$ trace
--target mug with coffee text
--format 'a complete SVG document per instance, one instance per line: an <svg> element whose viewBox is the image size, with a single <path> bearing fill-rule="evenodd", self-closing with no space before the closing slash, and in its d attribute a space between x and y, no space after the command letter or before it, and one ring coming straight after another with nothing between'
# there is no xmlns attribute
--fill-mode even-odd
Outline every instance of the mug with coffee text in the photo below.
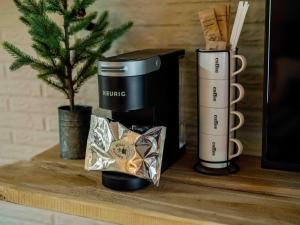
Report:
<svg viewBox="0 0 300 225"><path fill-rule="evenodd" d="M243 86L237 83L235 83L231 80L214 80L200 79L199 82L199 105L207 107L224 108L234 104L240 101L244 98L245 92ZM233 99L235 90L236 88L238 91L238 97L235 99ZM230 103L228 100L228 95L230 95ZM229 90L228 86L230 82L230 88Z"/></svg>
<svg viewBox="0 0 300 225"><path fill-rule="evenodd" d="M200 134L199 136L200 140L199 141L200 149L199 156L202 161L201 162L202 165L211 168L217 168L215 169L226 168L228 165L230 160L242 154L243 149L243 145L242 144L238 139L234 138L230 138L226 135L217 136L205 134ZM233 151L234 148L229 148L228 144L232 144L236 145L236 149L237 149L235 153Z"/></svg>
<svg viewBox="0 0 300 225"><path fill-rule="evenodd" d="M231 78L245 70L247 63L246 59L244 56L235 54L233 51L198 51L198 60L199 74L200 78L207 79L222 80L231 79ZM239 60L241 64L240 68L236 70L236 61Z"/></svg>
<svg viewBox="0 0 300 225"><path fill-rule="evenodd" d="M215 108L201 107L200 105L199 111L201 124L200 127L200 133L206 134L217 135L227 135L228 133L228 125L230 125L229 132L233 132L239 129L244 123L244 117L242 113L237 111L229 110L226 108L218 109L220 108ZM233 117L238 117L238 124L234 124L235 118ZM230 111L230 119L229 117L230 122L228 124L228 111Z"/></svg>

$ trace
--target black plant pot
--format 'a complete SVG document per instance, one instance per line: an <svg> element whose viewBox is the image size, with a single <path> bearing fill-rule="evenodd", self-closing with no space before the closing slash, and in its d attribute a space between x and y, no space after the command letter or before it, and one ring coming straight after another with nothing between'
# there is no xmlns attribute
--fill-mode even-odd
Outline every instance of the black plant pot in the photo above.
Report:
<svg viewBox="0 0 300 225"><path fill-rule="evenodd" d="M86 150L86 145L89 131L90 123L90 119L92 111L92 107L88 106L75 106L74 112L70 111L70 106L62 106L58 108L59 120L60 149L61 158L66 159L84 159Z"/></svg>

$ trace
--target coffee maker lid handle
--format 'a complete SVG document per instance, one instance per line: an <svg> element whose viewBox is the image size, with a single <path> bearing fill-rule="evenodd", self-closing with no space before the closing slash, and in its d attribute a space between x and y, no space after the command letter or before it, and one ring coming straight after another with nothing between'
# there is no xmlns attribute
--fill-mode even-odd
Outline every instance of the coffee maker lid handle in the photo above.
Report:
<svg viewBox="0 0 300 225"><path fill-rule="evenodd" d="M161 61L159 56L155 56L144 60L139 60L133 61L135 60L123 61L116 62L106 61L99 61L97 62L98 70L98 75L101 76L114 76L119 77L134 76L145 75L159 70L161 66Z"/></svg>

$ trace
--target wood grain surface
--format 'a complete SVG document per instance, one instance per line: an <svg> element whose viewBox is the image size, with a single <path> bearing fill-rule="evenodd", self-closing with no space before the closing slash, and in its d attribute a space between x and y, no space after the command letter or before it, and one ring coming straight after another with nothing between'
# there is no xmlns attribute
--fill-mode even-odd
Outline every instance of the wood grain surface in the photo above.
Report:
<svg viewBox="0 0 300 225"><path fill-rule="evenodd" d="M0 168L0 199L6 201L38 208L42 208L85 217L113 222L119 224L141 225L146 224L259 224L300 224L300 173L260 169L260 158L252 156L242 156L239 161L241 168L240 172L234 175L222 177L216 177L201 175L193 171L194 155L190 153L185 154L183 158L163 174L159 188L151 187L135 192L119 192L110 190L102 186L100 179L100 173L94 172L88 172L83 169L83 161L66 161L59 158L58 145L42 154L34 157L32 161L24 161ZM189 152L194 152L191 148Z"/></svg>
<svg viewBox="0 0 300 225"><path fill-rule="evenodd" d="M204 8L210 7L214 4L225 3L230 3L232 8L231 19L231 25L235 17L238 0L153 0L149 1L133 0L128 1L120 0L103 0L97 2L95 8L100 11L105 9L109 10L112 21L112 26L119 24L123 21L131 20L134 21L134 27L114 47L110 54L126 52L138 49L151 48L182 48L186 49L186 57L182 60L183 92L183 104L187 135L187 141L190 146L196 146L197 141L196 128L197 130L196 117L196 56L195 52L197 48L202 48L205 44L197 13ZM261 155L261 138L263 78L264 32L265 8L265 0L249 0L250 6L241 35L238 45L239 53L244 55L247 59L248 63L248 67L238 78L240 83L245 87L246 93L245 99L238 104L239 110L245 114L245 126L238 133L238 137L244 144L246 154Z"/></svg>

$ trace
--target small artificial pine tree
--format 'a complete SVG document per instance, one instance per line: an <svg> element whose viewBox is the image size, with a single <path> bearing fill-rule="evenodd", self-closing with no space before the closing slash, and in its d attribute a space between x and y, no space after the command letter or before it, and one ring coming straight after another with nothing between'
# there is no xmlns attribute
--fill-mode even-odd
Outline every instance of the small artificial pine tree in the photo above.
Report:
<svg viewBox="0 0 300 225"><path fill-rule="evenodd" d="M86 14L86 9L96 1L93 0L13 0L21 14L20 20L28 27L33 42L32 47L38 55L37 59L31 56L22 51L12 44L4 41L3 46L15 59L9 69L14 71L24 66L29 66L38 71L38 77L49 85L64 93L70 102L70 110L75 111L74 96L86 80L96 74L97 70L95 64L96 60L103 57L103 53L107 51L115 40L121 36L132 26L132 22L126 23L117 28L112 29L108 29L108 11L103 12L98 18L97 12ZM51 13L60 15L63 19L63 24L61 27L50 18ZM82 30L89 30L87 35L81 38L71 38ZM70 40L74 40L73 45ZM71 6L69 2L72 2Z"/></svg>

